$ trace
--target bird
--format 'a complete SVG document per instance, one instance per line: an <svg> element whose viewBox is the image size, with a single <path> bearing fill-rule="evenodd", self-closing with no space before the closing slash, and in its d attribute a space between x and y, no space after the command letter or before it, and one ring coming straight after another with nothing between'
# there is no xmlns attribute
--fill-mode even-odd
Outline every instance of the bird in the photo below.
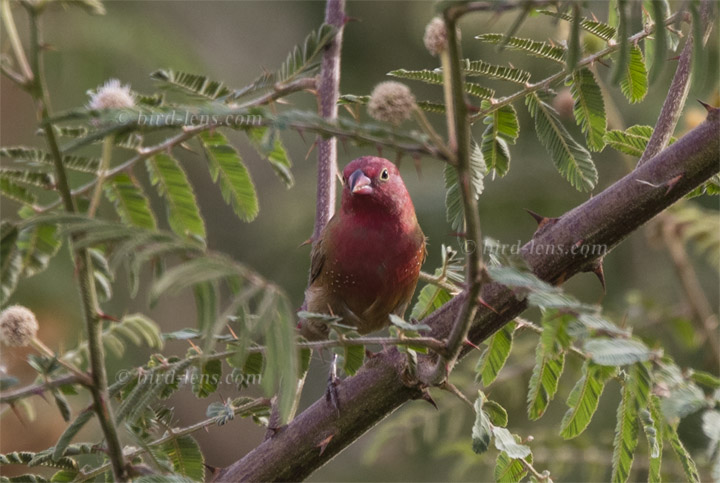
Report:
<svg viewBox="0 0 720 483"><path fill-rule="evenodd" d="M305 294L307 312L326 314L341 317L343 324L355 327L358 333L365 334L380 330L390 325L390 314L403 317L415 291L422 265L426 257L426 238L418 222L411 198L396 166L387 159L374 156L364 156L351 161L343 170L343 185L340 210L331 218L317 240L313 241L311 256L310 281ZM300 333L309 341L328 339L329 325L318 318L307 318L299 322Z"/></svg>

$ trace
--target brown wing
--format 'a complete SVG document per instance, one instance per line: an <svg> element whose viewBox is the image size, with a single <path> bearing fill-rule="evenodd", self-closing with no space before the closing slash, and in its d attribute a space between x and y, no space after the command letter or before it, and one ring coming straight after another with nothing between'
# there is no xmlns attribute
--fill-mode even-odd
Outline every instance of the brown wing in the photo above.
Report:
<svg viewBox="0 0 720 483"><path fill-rule="evenodd" d="M323 247L323 236L322 233L319 239L313 243L311 254L310 279L309 285L311 285L315 282L322 272L322 270L325 260L325 251Z"/></svg>

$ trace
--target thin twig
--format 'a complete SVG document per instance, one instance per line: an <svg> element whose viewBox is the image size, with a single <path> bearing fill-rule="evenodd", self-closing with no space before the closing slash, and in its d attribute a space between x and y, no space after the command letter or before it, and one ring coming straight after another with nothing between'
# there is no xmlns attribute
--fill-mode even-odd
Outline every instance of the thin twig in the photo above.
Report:
<svg viewBox="0 0 720 483"><path fill-rule="evenodd" d="M62 386L80 383L80 378L75 374L67 374L67 375L59 377L55 379L47 380L37 384L30 385L10 391L0 393L0 403L12 404L13 402L35 395L40 395L46 391L49 390L55 389Z"/></svg>

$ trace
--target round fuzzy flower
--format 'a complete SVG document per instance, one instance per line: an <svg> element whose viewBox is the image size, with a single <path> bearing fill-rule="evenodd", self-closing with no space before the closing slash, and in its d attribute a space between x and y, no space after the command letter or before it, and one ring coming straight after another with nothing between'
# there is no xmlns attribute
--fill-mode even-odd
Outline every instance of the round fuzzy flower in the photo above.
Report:
<svg viewBox="0 0 720 483"><path fill-rule="evenodd" d="M559 114L561 118L568 119L572 119L574 115L574 100L572 96L570 88L564 88L554 97L552 101L552 105Z"/></svg>
<svg viewBox="0 0 720 483"><path fill-rule="evenodd" d="M89 109L97 110L111 108L132 108L135 104L135 100L129 85L122 86L118 79L110 79L102 86L95 91L87 91L90 98L88 105Z"/></svg>
<svg viewBox="0 0 720 483"><path fill-rule="evenodd" d="M408 87L401 83L392 81L388 81L378 84L372 91L368 105L368 113L376 120L387 122L397 125L411 116L412 112L416 105L415 98Z"/></svg>
<svg viewBox="0 0 720 483"><path fill-rule="evenodd" d="M444 21L439 17L435 17L427 24L423 40L426 48L433 56L436 56L446 49L448 44L446 26Z"/></svg>
<svg viewBox="0 0 720 483"><path fill-rule="evenodd" d="M8 346L27 346L35 336L39 327L37 320L33 312L23 306L17 305L6 308L0 315L0 335L2 338L2 343Z"/></svg>

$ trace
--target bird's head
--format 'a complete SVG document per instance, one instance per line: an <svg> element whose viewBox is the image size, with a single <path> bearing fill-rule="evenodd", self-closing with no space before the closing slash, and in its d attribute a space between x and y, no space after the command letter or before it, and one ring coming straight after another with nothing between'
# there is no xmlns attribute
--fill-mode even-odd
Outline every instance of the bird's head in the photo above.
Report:
<svg viewBox="0 0 720 483"><path fill-rule="evenodd" d="M414 209L407 190L396 166L386 159L373 156L365 156L354 160L343 169L343 180L342 209L347 212L376 211L380 210L390 214L398 214L409 208L414 214Z"/></svg>

